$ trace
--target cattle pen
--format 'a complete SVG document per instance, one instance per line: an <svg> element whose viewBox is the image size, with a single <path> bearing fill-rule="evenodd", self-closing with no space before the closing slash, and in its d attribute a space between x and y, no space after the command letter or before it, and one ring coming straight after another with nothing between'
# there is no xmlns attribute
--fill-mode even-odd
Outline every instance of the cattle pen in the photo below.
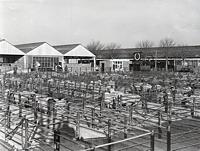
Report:
<svg viewBox="0 0 200 151"><path fill-rule="evenodd" d="M8 150L57 151L69 151L73 150L88 151L101 151L106 150L111 151L115 150L120 151L127 151L131 150L142 151L154 151L158 150L169 151L183 151L187 150L196 151L200 149L200 103L198 81L200 77L194 74L185 74L165 73L161 74L155 73L142 73L138 72L130 73L109 73L104 74L98 73L72 74L68 73L44 72L29 72L31 73L7 74L2 75L1 80L0 122L0 146Z"/></svg>

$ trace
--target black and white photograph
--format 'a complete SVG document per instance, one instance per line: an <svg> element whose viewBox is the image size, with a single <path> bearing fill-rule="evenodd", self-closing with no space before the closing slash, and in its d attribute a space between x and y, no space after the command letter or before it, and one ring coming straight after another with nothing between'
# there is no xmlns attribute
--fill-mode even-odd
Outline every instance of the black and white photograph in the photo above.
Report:
<svg viewBox="0 0 200 151"><path fill-rule="evenodd" d="M0 151L200 151L200 0L0 0Z"/></svg>

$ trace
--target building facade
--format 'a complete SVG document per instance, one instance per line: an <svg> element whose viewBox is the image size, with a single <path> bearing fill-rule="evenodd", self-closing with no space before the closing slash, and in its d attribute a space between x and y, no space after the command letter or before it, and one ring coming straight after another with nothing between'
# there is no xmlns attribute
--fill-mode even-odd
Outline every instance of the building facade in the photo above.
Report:
<svg viewBox="0 0 200 151"><path fill-rule="evenodd" d="M68 45L62 45L52 46L61 53L62 53L63 57L63 67L70 72L77 72L75 73L87 72L94 71L96 63L96 56L80 44L72 44Z"/></svg>
<svg viewBox="0 0 200 151"><path fill-rule="evenodd" d="M0 40L0 71L2 72L12 70L14 66L18 64L23 64L21 63L23 59L22 59L25 54L25 53L20 50L4 39ZM21 68L24 66L19 66L19 68Z"/></svg>
<svg viewBox="0 0 200 151"><path fill-rule="evenodd" d="M105 50L97 51L96 56L97 60L97 64L101 71L135 71L144 71L144 70L148 71L152 70L161 71L167 70L168 71L177 71L181 70L182 67L188 67L197 71L200 66L200 46L196 45L198 46L183 46L167 47L163 47L141 48L131 48L125 49Z"/></svg>
<svg viewBox="0 0 200 151"><path fill-rule="evenodd" d="M55 69L55 66L59 65L60 62L62 65L63 59L63 55L49 44L45 42L39 42L37 43L30 43L26 44L16 45L16 47L25 53L24 58L24 68L27 69L32 69L36 68L37 65L38 67L38 69L42 71L51 71Z"/></svg>

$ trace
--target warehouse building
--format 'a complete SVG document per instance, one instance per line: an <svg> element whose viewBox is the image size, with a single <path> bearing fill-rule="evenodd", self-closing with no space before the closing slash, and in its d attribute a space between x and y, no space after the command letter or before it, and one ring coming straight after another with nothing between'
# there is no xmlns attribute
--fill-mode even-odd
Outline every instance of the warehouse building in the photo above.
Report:
<svg viewBox="0 0 200 151"><path fill-rule="evenodd" d="M17 48L24 52L25 55L23 61L24 69L35 69L37 65L38 66L38 70L41 71L52 71L57 70L57 67L61 67L62 70L66 70L70 72L76 72L80 73L81 72L87 72L92 71L95 67L96 63L96 59L95 55L88 50L80 44L62 45L52 46L49 44L45 42L38 42L36 43L31 43L16 45Z"/></svg>
<svg viewBox="0 0 200 151"><path fill-rule="evenodd" d="M75 73L86 72L92 71L95 69L96 61L96 56L80 44L72 44L68 45L62 45L52 46L61 53L62 53L64 61L62 66L70 72L77 72Z"/></svg>
<svg viewBox="0 0 200 151"><path fill-rule="evenodd" d="M96 55L97 59L97 65L99 66L100 70L104 72L111 71L127 71L154 70L160 70L179 71L184 66L188 67L195 70L198 70L200 66L200 46L198 45L196 46L185 46L165 47L167 48L162 47L142 48L131 48L125 49L105 50L97 51Z"/></svg>
<svg viewBox="0 0 200 151"><path fill-rule="evenodd" d="M0 70L3 71L7 71L12 70L12 69L15 64L19 64L19 61L20 63L22 59L21 58L26 54L20 50L4 39L3 39L1 40L0 41Z"/></svg>
<svg viewBox="0 0 200 151"><path fill-rule="evenodd" d="M25 53L24 60L24 68L27 69L34 69L37 65L38 62L39 69L37 70L44 71L50 71L54 70L56 66L63 63L63 55L49 44L45 42L40 42L36 43L32 43L16 45L16 47Z"/></svg>

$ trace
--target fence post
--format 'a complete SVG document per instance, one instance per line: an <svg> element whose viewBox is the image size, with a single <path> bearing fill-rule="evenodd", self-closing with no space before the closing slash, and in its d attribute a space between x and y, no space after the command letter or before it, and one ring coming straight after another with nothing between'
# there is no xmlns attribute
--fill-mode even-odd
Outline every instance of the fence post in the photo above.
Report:
<svg viewBox="0 0 200 151"><path fill-rule="evenodd" d="M158 139L161 139L162 138L162 134L161 123L161 118L162 116L161 111L158 111Z"/></svg>
<svg viewBox="0 0 200 151"><path fill-rule="evenodd" d="M28 151L29 144L28 143L28 136L29 138L28 133L28 121L25 117L24 123L25 131L25 140L24 144L25 142L24 147L25 151Z"/></svg>
<svg viewBox="0 0 200 151"><path fill-rule="evenodd" d="M94 121L95 109L93 106L91 109L92 119L91 123L92 121L92 128L94 128Z"/></svg>
<svg viewBox="0 0 200 151"><path fill-rule="evenodd" d="M70 103L68 101L67 106L67 113L68 117L67 115L67 121L69 121L70 108Z"/></svg>
<svg viewBox="0 0 200 151"><path fill-rule="evenodd" d="M150 144L151 150L149 151L154 151L155 149L155 144L154 146L155 140L155 135L154 130L153 130L150 136L151 136L151 140Z"/></svg>
<svg viewBox="0 0 200 151"><path fill-rule="evenodd" d="M167 151L171 151L171 121L169 121L167 128Z"/></svg>
<svg viewBox="0 0 200 151"><path fill-rule="evenodd" d="M78 139L80 138L80 112L77 112L76 126L75 138Z"/></svg>
<svg viewBox="0 0 200 151"><path fill-rule="evenodd" d="M92 93L92 98L93 100L91 101L95 102L95 81L93 79L93 86L92 84L93 88Z"/></svg>
<svg viewBox="0 0 200 151"><path fill-rule="evenodd" d="M55 122L56 124L56 119L57 111L55 107L56 102L53 102L53 130L55 130L55 125L56 127Z"/></svg>
<svg viewBox="0 0 200 151"><path fill-rule="evenodd" d="M129 123L132 124L133 118L132 119L133 111L133 106L130 106L129 111Z"/></svg>
<svg viewBox="0 0 200 151"><path fill-rule="evenodd" d="M22 107L21 98L21 94L19 92L18 96L19 102L19 117L22 117Z"/></svg>
<svg viewBox="0 0 200 151"><path fill-rule="evenodd" d="M54 142L55 146L54 151L60 151L60 131L58 130L54 130Z"/></svg>
<svg viewBox="0 0 200 151"><path fill-rule="evenodd" d="M102 93L100 99L100 117L102 113L103 108L104 110L104 105L105 93Z"/></svg>
<svg viewBox="0 0 200 151"><path fill-rule="evenodd" d="M127 138L127 123L128 125L126 114L124 117L124 138Z"/></svg>
<svg viewBox="0 0 200 151"><path fill-rule="evenodd" d="M85 98L83 96L82 101L82 107L84 113L85 107Z"/></svg>
<svg viewBox="0 0 200 151"><path fill-rule="evenodd" d="M108 138L108 143L111 143L111 119L108 119L108 137L107 140ZM108 151L111 151L111 145L108 146Z"/></svg>
<svg viewBox="0 0 200 151"><path fill-rule="evenodd" d="M191 115L193 119L195 115L195 101L196 103L195 98L193 98L193 103L191 107Z"/></svg>
<svg viewBox="0 0 200 151"><path fill-rule="evenodd" d="M32 97L34 104L34 119L35 123L37 123L37 119L38 115L37 117L38 107L38 102L37 102L35 94L32 96Z"/></svg>

